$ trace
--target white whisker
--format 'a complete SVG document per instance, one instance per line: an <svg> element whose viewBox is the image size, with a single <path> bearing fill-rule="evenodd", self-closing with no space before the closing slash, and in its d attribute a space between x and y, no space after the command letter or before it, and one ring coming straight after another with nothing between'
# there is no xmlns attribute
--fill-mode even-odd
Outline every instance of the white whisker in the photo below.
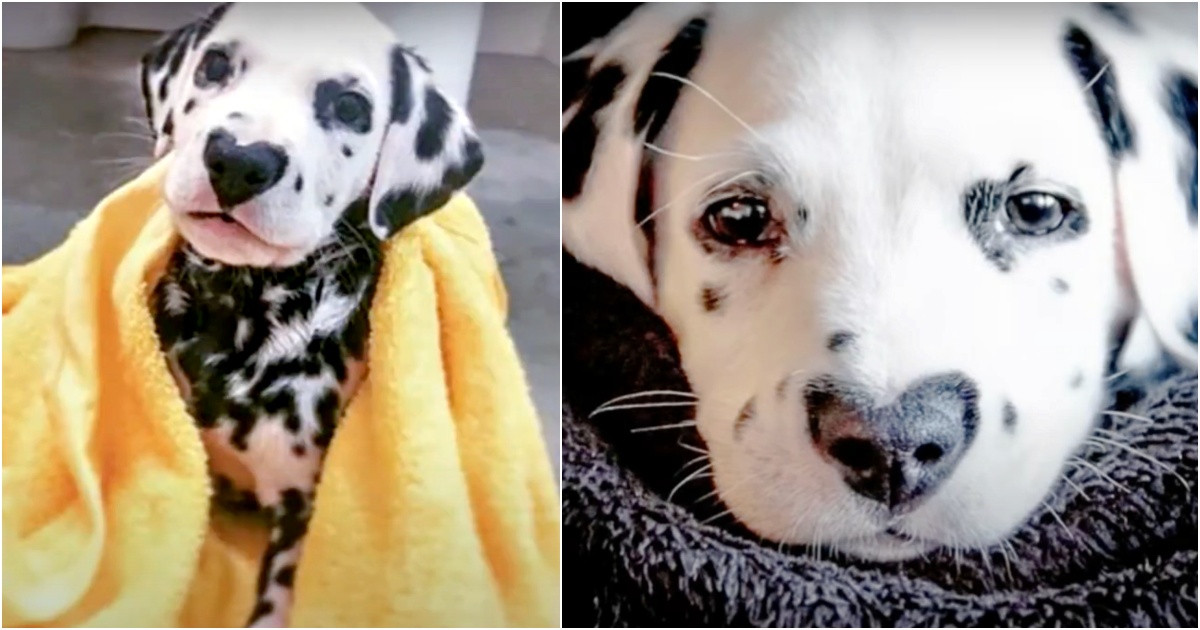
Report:
<svg viewBox="0 0 1200 630"><path fill-rule="evenodd" d="M675 80L694 89L707 98L739 124L759 141L764 144L768 144L764 138L747 123L723 103L708 91L689 79L672 74L663 72L652 72L649 76L657 76Z"/></svg>
<svg viewBox="0 0 1200 630"><path fill-rule="evenodd" d="M695 426L696 422L694 420L684 422L661 425L650 427L643 427L632 429L631 428L630 433L640 433L654 431L674 429Z"/></svg>
<svg viewBox="0 0 1200 630"><path fill-rule="evenodd" d="M648 215L636 224L639 228L654 219L655 216L675 203L681 198L692 191L696 188L718 177L724 176L729 171L719 171L701 178L686 187L670 200L656 208ZM745 171L710 188L703 196L710 194L713 189L719 188L748 175L752 175L757 174L757 171Z"/></svg>
<svg viewBox="0 0 1200 630"><path fill-rule="evenodd" d="M647 403L633 404L615 405L596 410L589 414L589 419L601 414L613 411L624 410L672 407L693 407L698 404L695 402L658 402L654 403Z"/></svg>
<svg viewBox="0 0 1200 630"><path fill-rule="evenodd" d="M1140 421L1153 424L1154 420L1148 417L1138 415L1126 412L1116 411L1102 411L1101 415Z"/></svg>
<svg viewBox="0 0 1200 630"><path fill-rule="evenodd" d="M698 398L694 393L675 390L647 390L618 396L607 401L598 406L596 410L601 409L608 405L625 400L659 395L666 396L672 395L681 397Z"/></svg>
<svg viewBox="0 0 1200 630"><path fill-rule="evenodd" d="M1091 80L1086 83L1082 91L1086 92L1092 88L1097 81L1106 73L1109 68L1109 64L1105 63L1104 65Z"/></svg>
<svg viewBox="0 0 1200 630"><path fill-rule="evenodd" d="M1060 525L1071 540L1075 540L1075 534L1066 524L1054 508L1050 504L1045 501L1042 501L1042 505L1047 508L1047 509L1052 516Z"/></svg>
<svg viewBox="0 0 1200 630"><path fill-rule="evenodd" d="M675 494L679 490L687 483L695 479L705 478L704 473L712 470L712 465L709 463L690 474L677 484L669 493L667 499L668 502L672 501ZM707 477L712 477L711 473Z"/></svg>
<svg viewBox="0 0 1200 630"><path fill-rule="evenodd" d="M706 160L732 156L737 154L732 152L716 153L704 155L691 155L674 152L663 148L648 142L643 142L643 146L657 153L671 157L684 160L697 162Z"/></svg>
<svg viewBox="0 0 1200 630"><path fill-rule="evenodd" d="M1161 468L1179 480L1190 494L1191 491L1190 486L1184 478L1174 468L1152 456L1127 444L1114 440L1106 438L1092 436L1086 441L1094 441L1121 449L1131 454L1139 457Z"/></svg>
<svg viewBox="0 0 1200 630"><path fill-rule="evenodd" d="M1079 457L1073 457L1070 462L1086 467L1119 489L1127 493L1133 492L1129 488L1118 482L1095 465Z"/></svg>

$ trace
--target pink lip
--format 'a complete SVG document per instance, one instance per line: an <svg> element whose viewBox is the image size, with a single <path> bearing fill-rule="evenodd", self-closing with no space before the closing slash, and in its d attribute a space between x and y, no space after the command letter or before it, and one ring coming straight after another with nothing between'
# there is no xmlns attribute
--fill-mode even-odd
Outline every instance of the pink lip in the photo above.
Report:
<svg viewBox="0 0 1200 630"><path fill-rule="evenodd" d="M232 240L251 241L260 246L274 247L256 235L230 214L218 212L190 212L185 215L195 227L214 237L224 240Z"/></svg>

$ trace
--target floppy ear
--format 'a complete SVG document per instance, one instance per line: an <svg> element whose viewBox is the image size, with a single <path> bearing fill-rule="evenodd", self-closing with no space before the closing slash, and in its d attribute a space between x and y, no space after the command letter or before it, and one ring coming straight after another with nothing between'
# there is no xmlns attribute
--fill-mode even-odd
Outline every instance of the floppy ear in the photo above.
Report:
<svg viewBox="0 0 1200 630"><path fill-rule="evenodd" d="M564 107L562 137L562 199L563 247L578 260L616 279L653 308L655 301L654 231L652 209L663 202L655 191L655 155L645 148L645 143L654 143L665 128L684 84L652 73L667 73L686 79L700 60L707 19L695 6L671 4L641 6L605 37L572 54L564 63Z"/></svg>
<svg viewBox="0 0 1200 630"><path fill-rule="evenodd" d="M378 238L385 239L413 221L444 205L453 193L463 188L484 165L480 142L467 115L433 84L431 72L423 59L404 47L395 46L390 54L391 88L391 109L374 178L369 207L370 228Z"/></svg>
<svg viewBox="0 0 1200 630"><path fill-rule="evenodd" d="M1127 20L1106 22L1102 19L1084 26L1069 23L1065 36L1066 50L1106 140L1114 168L1119 231L1117 241L1138 311L1118 363L1119 370L1154 367L1164 350L1185 366L1196 366L1197 250L1196 163L1196 17L1194 5L1184 28L1161 21L1162 15L1127 13Z"/></svg>
<svg viewBox="0 0 1200 630"><path fill-rule="evenodd" d="M140 59L140 83L148 122L155 139L154 157L159 158L172 148L176 108L186 82L191 80L189 69L194 67L202 44L232 4L227 2L211 9L208 14L164 36Z"/></svg>

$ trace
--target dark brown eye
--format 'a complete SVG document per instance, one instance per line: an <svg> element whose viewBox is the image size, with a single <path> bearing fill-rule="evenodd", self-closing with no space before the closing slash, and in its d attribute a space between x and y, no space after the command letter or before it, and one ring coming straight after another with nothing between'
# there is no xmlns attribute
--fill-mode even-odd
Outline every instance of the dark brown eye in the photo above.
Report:
<svg viewBox="0 0 1200 630"><path fill-rule="evenodd" d="M334 116L340 123L354 130L362 132L370 128L371 105L367 99L357 92L342 92L333 103Z"/></svg>
<svg viewBox="0 0 1200 630"><path fill-rule="evenodd" d="M1010 222L1018 232L1028 235L1045 235L1057 230L1063 225L1064 219L1072 209L1071 203L1063 198L1046 192L1026 192L1009 197L1006 202L1006 209Z"/></svg>
<svg viewBox="0 0 1200 630"><path fill-rule="evenodd" d="M228 53L219 49L211 49L206 51L196 71L195 84L199 87L222 84L229 80L233 72L233 65Z"/></svg>
<svg viewBox="0 0 1200 630"><path fill-rule="evenodd" d="M705 226L715 239L727 245L750 246L761 244L767 239L771 221L770 211L765 201L752 197L735 197L722 200L712 204L706 209L703 219Z"/></svg>

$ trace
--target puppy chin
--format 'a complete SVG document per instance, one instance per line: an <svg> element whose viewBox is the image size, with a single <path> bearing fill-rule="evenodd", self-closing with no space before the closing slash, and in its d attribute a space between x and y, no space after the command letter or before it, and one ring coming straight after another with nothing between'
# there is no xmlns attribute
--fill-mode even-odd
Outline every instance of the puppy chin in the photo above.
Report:
<svg viewBox="0 0 1200 630"><path fill-rule="evenodd" d="M302 262L309 252L307 248L283 248L271 245L251 234L239 224L226 222L213 218L198 219L187 216L176 215L175 224L181 236L204 257L232 266L268 267L275 268L291 266Z"/></svg>

